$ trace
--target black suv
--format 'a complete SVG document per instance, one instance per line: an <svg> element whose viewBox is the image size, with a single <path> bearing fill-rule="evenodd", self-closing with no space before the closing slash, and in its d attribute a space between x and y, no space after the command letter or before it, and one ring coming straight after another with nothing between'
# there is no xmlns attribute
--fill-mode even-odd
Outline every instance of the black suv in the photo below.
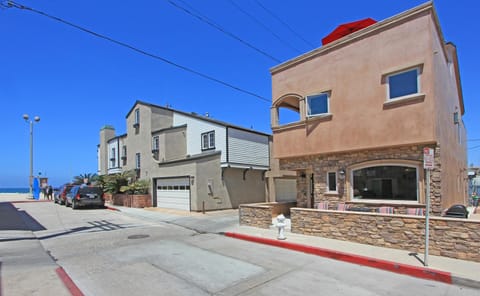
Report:
<svg viewBox="0 0 480 296"><path fill-rule="evenodd" d="M78 185L71 188L71 190L67 193L65 202L67 206L71 205L72 209L76 209L81 206L91 206L104 207L104 203L105 203L103 191L101 187L91 187L83 185Z"/></svg>

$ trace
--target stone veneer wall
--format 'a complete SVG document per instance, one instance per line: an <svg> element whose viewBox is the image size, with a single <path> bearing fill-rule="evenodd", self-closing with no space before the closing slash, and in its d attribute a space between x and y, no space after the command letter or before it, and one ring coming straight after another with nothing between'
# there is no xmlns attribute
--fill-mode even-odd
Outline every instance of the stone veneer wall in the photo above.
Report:
<svg viewBox="0 0 480 296"><path fill-rule="evenodd" d="M296 208L291 208L291 232L328 238L355 242L383 247L399 249L424 253L425 216L392 215L372 213L349 212ZM430 217L430 226L429 254L473 261L480 262L480 221L437 217Z"/></svg>
<svg viewBox="0 0 480 296"><path fill-rule="evenodd" d="M337 171L340 169L347 169L351 166L369 161L384 160L403 160L416 161L422 168L423 160L423 145L413 145L415 146L392 147L392 148L373 150L367 150L345 153L299 157L294 157L286 159L280 159L280 169L285 170L312 170L314 174L314 189L315 203L327 200L333 204L350 201L345 186L345 180L342 182L339 178L338 189L338 194L324 194L327 190L327 181L326 179L328 171ZM440 216L442 211L441 202L441 179L440 146L435 147L435 169L431 171L430 194L430 201L432 214ZM307 207L307 185L306 178L302 178L300 173L297 178L297 203L299 207Z"/></svg>
<svg viewBox="0 0 480 296"><path fill-rule="evenodd" d="M239 213L240 225L251 226L261 228L269 228L272 224L272 218L280 214L284 214L286 216L290 216L290 208L296 206L296 202L284 202L286 203L278 202L280 203L275 202L273 203L245 204L239 205Z"/></svg>

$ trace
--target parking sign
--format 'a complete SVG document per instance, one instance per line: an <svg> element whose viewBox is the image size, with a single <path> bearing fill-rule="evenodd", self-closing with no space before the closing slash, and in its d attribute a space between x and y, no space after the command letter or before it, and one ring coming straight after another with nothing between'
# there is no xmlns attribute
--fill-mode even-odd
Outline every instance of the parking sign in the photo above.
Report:
<svg viewBox="0 0 480 296"><path fill-rule="evenodd" d="M434 169L434 148L424 147L423 151L424 163L424 169Z"/></svg>

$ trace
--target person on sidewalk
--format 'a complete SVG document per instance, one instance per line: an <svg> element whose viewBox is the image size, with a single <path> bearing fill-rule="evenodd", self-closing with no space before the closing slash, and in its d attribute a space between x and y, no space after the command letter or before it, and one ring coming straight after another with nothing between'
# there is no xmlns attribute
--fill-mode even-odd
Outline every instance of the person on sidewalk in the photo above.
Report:
<svg viewBox="0 0 480 296"><path fill-rule="evenodd" d="M51 200L53 199L53 187L50 185L49 185L46 190L46 199Z"/></svg>
<svg viewBox="0 0 480 296"><path fill-rule="evenodd" d="M473 191L472 196L472 204L474 208L473 213L475 214L477 211L479 200L480 198L475 191L474 193Z"/></svg>

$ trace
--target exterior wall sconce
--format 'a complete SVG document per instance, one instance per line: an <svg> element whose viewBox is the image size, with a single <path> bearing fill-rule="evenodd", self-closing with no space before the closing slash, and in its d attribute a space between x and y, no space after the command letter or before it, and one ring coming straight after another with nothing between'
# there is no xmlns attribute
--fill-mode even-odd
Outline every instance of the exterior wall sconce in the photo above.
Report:
<svg viewBox="0 0 480 296"><path fill-rule="evenodd" d="M343 169L341 169L338 171L340 179L344 179L345 177L345 170Z"/></svg>
<svg viewBox="0 0 480 296"><path fill-rule="evenodd" d="M192 187L194 184L195 177L194 176L190 176L190 180Z"/></svg>

